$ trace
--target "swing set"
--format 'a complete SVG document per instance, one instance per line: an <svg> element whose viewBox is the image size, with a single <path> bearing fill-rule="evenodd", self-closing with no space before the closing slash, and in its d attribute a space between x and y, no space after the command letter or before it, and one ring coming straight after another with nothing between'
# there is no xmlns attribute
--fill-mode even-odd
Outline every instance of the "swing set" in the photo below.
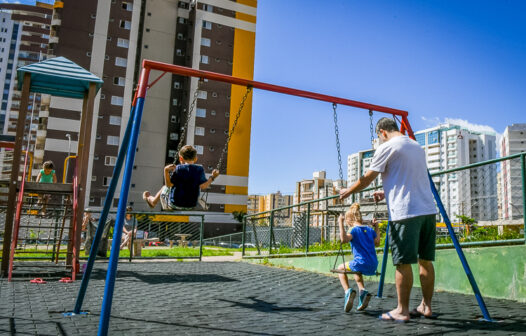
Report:
<svg viewBox="0 0 526 336"><path fill-rule="evenodd" d="M247 88L245 96L240 105L236 119L239 118L245 100L253 88L332 103L336 127L337 145L339 149L336 107L341 105L359 108L369 111L371 118L373 111L384 113L391 115L401 124L400 131L413 139L415 138L408 119L408 112L401 110L307 91L290 88L217 73L149 60L143 60L139 83L132 106L130 116L116 162L113 174L92 246L91 251L82 280L74 310L67 315L82 314L81 309L98 248L102 235L103 228L109 212L123 165L125 169L123 174L114 231L114 236L120 237L122 233L129 191L145 98L149 88L157 82L159 78L168 73L194 78L202 80L207 79L242 86ZM114 239L112 245L109 261L99 325L99 335L108 335L108 330L119 255L119 239ZM465 272L471 285L485 320L492 321L479 289L451 225L450 221L430 175L429 181L438 207L446 225ZM381 277L377 296L381 297L387 261L388 243L384 244L384 254L381 270ZM150 84L148 82L152 71L162 71L161 76ZM236 124L235 122L228 135L223 153L227 150L228 143L233 134ZM341 167L341 154L338 150L338 160L340 164L340 177L343 181L343 173ZM191 109L186 120L185 130L191 116ZM195 92L192 104L195 106L197 94ZM223 154L218 164L221 168ZM185 141L182 136L179 141Z"/></svg>

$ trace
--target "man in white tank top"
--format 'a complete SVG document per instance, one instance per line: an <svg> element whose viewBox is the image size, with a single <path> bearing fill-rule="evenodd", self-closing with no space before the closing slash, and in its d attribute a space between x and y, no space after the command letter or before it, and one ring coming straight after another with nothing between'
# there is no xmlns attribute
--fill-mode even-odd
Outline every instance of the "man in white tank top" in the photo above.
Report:
<svg viewBox="0 0 526 336"><path fill-rule="evenodd" d="M393 263L396 267L395 281L398 297L398 307L380 316L380 319L399 322L407 322L411 316L433 317L431 302L433 294L435 277L433 263L435 251L436 217L437 212L430 184L424 151L416 141L412 140L400 132L395 121L388 118L381 118L376 125L376 132L382 143L376 150L368 171L350 187L340 191L340 198L343 199L366 188L381 174L383 183L384 192L375 192L375 199L380 200L386 197L390 221L389 234L389 241L392 251ZM422 302L413 311L409 311L409 302L413 281L413 276L411 264L418 263L423 297Z"/></svg>

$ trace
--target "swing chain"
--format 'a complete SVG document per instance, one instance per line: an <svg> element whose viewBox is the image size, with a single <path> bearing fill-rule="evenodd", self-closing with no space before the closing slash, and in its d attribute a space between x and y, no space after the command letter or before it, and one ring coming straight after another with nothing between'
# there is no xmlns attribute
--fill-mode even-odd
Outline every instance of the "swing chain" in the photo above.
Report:
<svg viewBox="0 0 526 336"><path fill-rule="evenodd" d="M194 93L192 101L188 111L186 119L181 135L179 139L179 143L177 149L173 164L175 165L177 162L179 156L179 152L185 142L184 140L186 135L186 133L190 119L191 119L192 113L196 105L196 103L201 86L201 84L205 81L201 78L198 79L197 87Z"/></svg>
<svg viewBox="0 0 526 336"><path fill-rule="evenodd" d="M370 128L371 144L373 150L374 148L374 136L373 119L373 110L369 110Z"/></svg>
<svg viewBox="0 0 526 336"><path fill-rule="evenodd" d="M226 142L223 149L217 166L216 169L220 171L222 166L224 157L228 149L228 145L231 139L237 125L241 112L243 109L247 98L252 89L252 86L247 86L246 91L242 99L231 129L229 131L226 138Z"/></svg>
<svg viewBox="0 0 526 336"><path fill-rule="evenodd" d="M343 182L343 176L342 163L340 146L339 133L337 115L337 105L338 104L334 103L332 104L333 110L334 121L335 131L336 143L338 159L339 171L339 177L342 182Z"/></svg>

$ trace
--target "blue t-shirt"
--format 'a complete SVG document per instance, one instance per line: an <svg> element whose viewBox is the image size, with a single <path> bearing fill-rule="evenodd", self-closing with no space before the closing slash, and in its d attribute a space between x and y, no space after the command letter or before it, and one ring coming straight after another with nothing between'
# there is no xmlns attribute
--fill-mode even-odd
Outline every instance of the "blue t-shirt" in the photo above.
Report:
<svg viewBox="0 0 526 336"><path fill-rule="evenodd" d="M179 207L191 208L196 206L199 197L201 184L207 181L203 167L201 165L191 164L179 164L170 176L170 180L173 184L170 194L170 198L172 203Z"/></svg>
<svg viewBox="0 0 526 336"><path fill-rule="evenodd" d="M374 242L374 240L377 236L376 232L369 226L362 225L353 227L350 233L352 236L351 245L354 258L350 263L350 268L354 271L358 271L365 275L375 275L378 264Z"/></svg>

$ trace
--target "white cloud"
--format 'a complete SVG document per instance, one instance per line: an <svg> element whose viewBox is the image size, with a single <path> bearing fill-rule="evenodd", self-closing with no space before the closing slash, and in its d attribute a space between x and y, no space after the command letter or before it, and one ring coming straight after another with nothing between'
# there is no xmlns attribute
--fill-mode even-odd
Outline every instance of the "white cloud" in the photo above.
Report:
<svg viewBox="0 0 526 336"><path fill-rule="evenodd" d="M467 129L472 130L476 132L481 132L498 134L498 132L492 127L487 125L473 124L466 120L453 118L445 118L445 122L460 126Z"/></svg>

